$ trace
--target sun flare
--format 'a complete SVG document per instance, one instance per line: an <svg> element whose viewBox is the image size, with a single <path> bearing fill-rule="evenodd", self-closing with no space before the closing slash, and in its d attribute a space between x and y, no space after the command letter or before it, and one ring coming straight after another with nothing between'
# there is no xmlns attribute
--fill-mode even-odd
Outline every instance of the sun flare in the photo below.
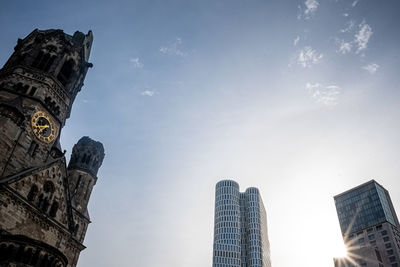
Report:
<svg viewBox="0 0 400 267"><path fill-rule="evenodd" d="M331 250L333 254L332 256L335 258L342 258L347 257L348 253L347 254L347 249L344 243L339 241L337 242L336 242L332 245Z"/></svg>

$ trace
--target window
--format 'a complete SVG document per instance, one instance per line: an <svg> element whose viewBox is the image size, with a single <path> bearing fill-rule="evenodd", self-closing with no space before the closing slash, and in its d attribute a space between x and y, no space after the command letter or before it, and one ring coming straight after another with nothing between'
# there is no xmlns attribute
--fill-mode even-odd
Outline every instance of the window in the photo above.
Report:
<svg viewBox="0 0 400 267"><path fill-rule="evenodd" d="M388 238L387 236L383 238L384 242L388 242L389 240L389 236Z"/></svg>
<svg viewBox="0 0 400 267"><path fill-rule="evenodd" d="M50 181L46 181L43 186L43 188L44 192L49 193L53 193L55 191L55 187L53 183Z"/></svg>
<svg viewBox="0 0 400 267"><path fill-rule="evenodd" d="M385 230L381 231L381 235L384 236L388 235L387 234L387 232L388 231Z"/></svg>
<svg viewBox="0 0 400 267"><path fill-rule="evenodd" d="M32 141L29 148L28 149L28 155L29 155L33 158L35 155L37 151L38 145L35 141Z"/></svg>
<svg viewBox="0 0 400 267"><path fill-rule="evenodd" d="M27 199L30 201L34 201L35 198L38 192L38 187L36 185L32 185L32 186L28 194Z"/></svg>
<svg viewBox="0 0 400 267"><path fill-rule="evenodd" d="M51 206L49 214L51 217L55 217L58 209L59 205L57 201L56 202L55 200Z"/></svg>
<svg viewBox="0 0 400 267"><path fill-rule="evenodd" d="M386 243L385 246L387 248L391 248L391 243Z"/></svg>
<svg viewBox="0 0 400 267"><path fill-rule="evenodd" d="M34 95L36 92L37 88L36 87L32 87L29 93L29 96L34 96Z"/></svg>
<svg viewBox="0 0 400 267"><path fill-rule="evenodd" d="M85 200L87 200L89 195L89 191L91 187L91 182L89 181L88 183L84 197Z"/></svg>
<svg viewBox="0 0 400 267"><path fill-rule="evenodd" d="M389 257L390 262L395 262L396 261L396 257L394 256L390 256L392 257Z"/></svg>
<svg viewBox="0 0 400 267"><path fill-rule="evenodd" d="M17 93L24 94L26 94L29 88L29 85L25 85L21 83L18 83L13 86Z"/></svg>
<svg viewBox="0 0 400 267"><path fill-rule="evenodd" d="M368 237L369 240L374 240L375 238L374 234L370 234Z"/></svg>
<svg viewBox="0 0 400 267"><path fill-rule="evenodd" d="M382 262L382 258L380 252L379 251L375 249L375 251L377 258L380 262Z"/></svg>
<svg viewBox="0 0 400 267"><path fill-rule="evenodd" d="M82 175L79 175L77 182L75 186L74 193L73 194L75 195L78 189L78 188L80 185L82 177Z"/></svg>
<svg viewBox="0 0 400 267"><path fill-rule="evenodd" d="M45 53L42 51L40 51L34 61L32 65L32 67L39 69L39 70L48 71L53 63L55 58L55 56L51 56L50 54Z"/></svg>
<svg viewBox="0 0 400 267"><path fill-rule="evenodd" d="M68 84L69 80L70 79L73 72L73 68L74 64L73 60L69 59L71 60L67 60L62 67L57 77L57 78L61 83L61 84L65 86Z"/></svg>

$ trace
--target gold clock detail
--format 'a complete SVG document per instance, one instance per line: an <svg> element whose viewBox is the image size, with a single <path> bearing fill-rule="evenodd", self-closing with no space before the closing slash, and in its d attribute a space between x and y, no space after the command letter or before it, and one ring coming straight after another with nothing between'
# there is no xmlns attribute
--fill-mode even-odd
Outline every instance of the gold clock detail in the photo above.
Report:
<svg viewBox="0 0 400 267"><path fill-rule="evenodd" d="M31 119L31 125L33 132L38 139L43 142L48 143L52 142L56 137L57 135L57 131L55 123L48 113L44 111L36 111L38 112L34 113Z"/></svg>

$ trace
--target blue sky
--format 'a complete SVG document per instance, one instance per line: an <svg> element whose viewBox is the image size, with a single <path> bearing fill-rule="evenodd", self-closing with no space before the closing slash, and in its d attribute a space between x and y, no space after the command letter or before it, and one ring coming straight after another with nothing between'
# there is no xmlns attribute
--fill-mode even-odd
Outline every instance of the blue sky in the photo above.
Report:
<svg viewBox="0 0 400 267"><path fill-rule="evenodd" d="M87 135L104 143L106 154L90 203L91 224L84 242L88 247L81 255L79 266L211 267L213 230L214 186L217 181L227 178L235 179L243 188L254 186L260 189L267 211L273 265L277 267L300 266L331 266L335 248L342 241L332 196L373 178L390 191L396 209L400 210L399 163L399 106L400 32L399 2L395 0L249 0L101 1L39 1L3 0L0 12L0 62L4 63L12 52L18 38L24 37L34 29L61 28L67 33L94 31L94 41L90 60L95 66L89 70L83 89L76 98L71 116L62 132L61 141L69 156L73 144L82 136Z"/></svg>

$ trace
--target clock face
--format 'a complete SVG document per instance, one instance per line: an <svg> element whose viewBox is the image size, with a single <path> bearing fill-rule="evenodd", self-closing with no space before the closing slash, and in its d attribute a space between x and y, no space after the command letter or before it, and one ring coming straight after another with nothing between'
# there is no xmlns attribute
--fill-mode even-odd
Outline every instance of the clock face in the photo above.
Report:
<svg viewBox="0 0 400 267"><path fill-rule="evenodd" d="M56 137L57 135L57 131L55 123L49 114L44 111L36 111L38 112L34 113L31 119L31 125L33 132L38 139L43 142L48 143L52 142Z"/></svg>

